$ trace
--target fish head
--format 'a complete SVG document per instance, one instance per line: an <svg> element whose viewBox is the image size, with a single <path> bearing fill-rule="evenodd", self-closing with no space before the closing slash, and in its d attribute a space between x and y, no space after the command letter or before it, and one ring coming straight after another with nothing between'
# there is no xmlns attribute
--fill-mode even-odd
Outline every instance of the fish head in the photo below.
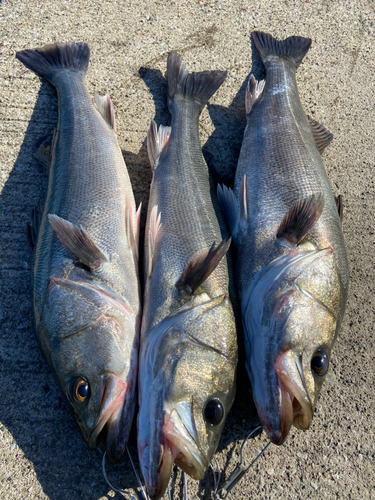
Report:
<svg viewBox="0 0 375 500"><path fill-rule="evenodd" d="M138 449L143 476L151 499L159 499L167 487L174 463L197 481L202 479L217 447L226 417L233 402L237 350L234 319L230 303L226 295L212 299L204 294L194 299L189 305L156 326L149 336L141 351L140 364L143 368L140 374L139 395L140 407L138 417Z"/></svg>
<svg viewBox="0 0 375 500"><path fill-rule="evenodd" d="M251 380L254 400L262 424L271 440L276 444L283 444L292 425L303 430L308 429L311 423L317 398L328 370L331 350L339 324L340 308L340 286L332 249L326 249L322 251L306 252L297 252L292 256L279 262L280 267L273 277L271 268L263 275L257 285L257 294L262 303L260 307L251 309L254 315L252 324L247 323L246 331L252 336L246 335L247 351L247 369Z"/></svg>
<svg viewBox="0 0 375 500"><path fill-rule="evenodd" d="M50 354L50 364L57 379L71 406L83 436L90 448L95 448L102 437L106 436L107 454L112 461L117 460L124 451L130 430L136 402L136 382L138 338L135 334L135 323L126 312L124 303L116 304L116 295L100 283L88 283L56 279L51 281L44 309L44 324L52 340L47 350Z"/></svg>

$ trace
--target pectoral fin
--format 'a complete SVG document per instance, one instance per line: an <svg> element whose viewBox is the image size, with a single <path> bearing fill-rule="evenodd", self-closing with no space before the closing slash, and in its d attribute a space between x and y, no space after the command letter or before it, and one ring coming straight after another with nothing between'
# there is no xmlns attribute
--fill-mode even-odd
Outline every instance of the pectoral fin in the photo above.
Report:
<svg viewBox="0 0 375 500"><path fill-rule="evenodd" d="M323 210L324 204L324 197L320 194L316 195L314 194L304 199L299 200L291 207L285 215L281 223L277 233L277 238L286 240L295 246L307 235L319 218Z"/></svg>
<svg viewBox="0 0 375 500"><path fill-rule="evenodd" d="M108 261L107 257L104 254L94 242L85 230L80 225L79 227L57 216L49 213L48 218L53 229L56 233L60 241L69 251L76 258L92 271L97 270L100 266Z"/></svg>
<svg viewBox="0 0 375 500"><path fill-rule="evenodd" d="M227 240L223 240L215 249L215 241L213 244L208 252L209 253L203 253L193 258L186 266L175 286L179 289L183 290L189 294L192 295L199 287L210 275L215 269L221 260L225 255L231 243L231 237Z"/></svg>

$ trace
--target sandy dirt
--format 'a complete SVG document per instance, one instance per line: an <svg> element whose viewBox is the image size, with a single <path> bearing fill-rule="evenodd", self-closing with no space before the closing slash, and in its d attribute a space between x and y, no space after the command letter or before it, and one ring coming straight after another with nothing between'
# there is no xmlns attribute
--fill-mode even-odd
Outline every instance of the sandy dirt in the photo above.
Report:
<svg viewBox="0 0 375 500"><path fill-rule="evenodd" d="M334 194L342 194L345 203L343 227L349 256L351 282L346 317L332 356L329 379L321 392L312 426L306 433L293 429L285 446L271 446L227 498L375 499L374 316L374 227L375 31L375 2L371 0L265 0L261 2L220 0L175 1L42 0L6 0L0 3L0 114L1 118L0 169L0 472L0 499L93 500L119 498L104 481L101 470L102 450L90 451L83 441L73 417L40 353L34 335L30 288L31 257L24 230L34 208L44 199L47 176L32 154L37 141L53 129L57 120L56 91L16 61L14 52L55 42L86 41L91 48L91 61L86 81L90 95L110 93L115 109L119 142L133 183L136 200L146 206L151 174L144 141L151 118L162 124L169 124L164 76L168 51L180 51L191 71L217 69L229 71L227 79L201 115L200 126L202 145L210 153L222 177L233 175L245 125L244 94L251 68L259 75L262 68L251 47L250 34L254 29L266 31L281 39L291 35L311 36L313 44L297 74L300 96L306 112L334 133L334 140L323 157ZM239 395L228 419L216 457L226 478L237 463L240 444L257 422L248 399L246 376L239 370ZM137 483L126 458L119 465L107 467L110 480L119 487L135 488ZM189 479L189 498L212 499L213 479L209 472L201 484ZM267 442L264 434L248 442L244 455L246 466ZM175 470L171 484L173 498L182 498L181 475ZM134 429L129 443L132 456L136 458Z"/></svg>

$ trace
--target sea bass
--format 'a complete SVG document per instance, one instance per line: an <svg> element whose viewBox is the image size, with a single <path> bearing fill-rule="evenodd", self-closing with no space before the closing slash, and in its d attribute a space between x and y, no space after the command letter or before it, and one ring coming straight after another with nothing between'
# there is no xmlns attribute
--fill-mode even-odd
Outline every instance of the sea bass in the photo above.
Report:
<svg viewBox="0 0 375 500"><path fill-rule="evenodd" d="M142 471L149 494L152 499L161 498L168 484L173 463L197 480L202 478L217 447L226 417L234 399L237 350L235 322L228 292L228 269L225 255L230 243L218 222L214 207L218 204L216 195L210 188L208 169L203 157L200 143L198 122L200 113L209 99L224 81L226 73L218 71L188 74L180 55L171 52L167 61L168 103L172 116L172 128L152 124L147 137L148 150L153 172L145 237L145 289L139 367L138 449Z"/></svg>
<svg viewBox="0 0 375 500"><path fill-rule="evenodd" d="M305 430L310 426L318 394L327 373L332 346L342 321L348 292L348 263L338 210L322 162L320 154L332 139L332 135L315 121L309 121L301 106L295 78L296 70L310 46L311 39L294 36L279 42L268 34L253 32L252 39L266 69L266 80L258 82L252 75L247 86L246 99L247 122L235 178L234 193L225 187L218 189L219 198L228 220L237 254L236 274L246 349L246 365L259 417L270 439L277 444L283 443L292 425Z"/></svg>
<svg viewBox="0 0 375 500"><path fill-rule="evenodd" d="M117 140L113 107L110 97L95 96L98 110L93 106L84 83L90 56L89 46L82 43L66 43L46 46L40 49L18 52L16 57L27 67L53 84L58 92L59 115L51 146L48 192L43 212L39 214L39 230L34 227L35 237L31 238L34 245L33 296L37 337L43 353L63 392L69 401L86 442L94 449L105 426L107 433L107 452L113 461L124 452L133 417L136 403L136 388L140 319L140 297L138 271L138 249L139 215L135 210L135 202L129 177ZM42 143L42 153L47 150Z"/></svg>

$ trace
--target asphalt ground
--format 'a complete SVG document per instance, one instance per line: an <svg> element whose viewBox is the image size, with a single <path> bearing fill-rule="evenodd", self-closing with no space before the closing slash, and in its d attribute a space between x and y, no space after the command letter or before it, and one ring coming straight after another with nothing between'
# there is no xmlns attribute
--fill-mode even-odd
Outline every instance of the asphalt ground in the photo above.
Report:
<svg viewBox="0 0 375 500"><path fill-rule="evenodd" d="M333 352L329 380L322 389L311 428L306 432L292 430L285 446L271 446L227 498L375 499L374 318L374 225L375 31L374 0L264 0L260 2L220 0L132 2L111 1L11 0L0 2L0 117L0 169L0 499L94 500L121 497L105 483L101 471L102 449L90 451L84 443L73 418L40 353L34 336L30 289L31 256L27 244L25 228L34 207L44 200L47 176L32 155L37 140L52 130L57 120L56 91L15 60L16 51L55 42L74 41L87 42L91 48L91 61L86 81L90 95L109 93L114 103L119 143L129 170L137 203L143 202L146 209L151 172L144 143L151 118L165 125L171 120L166 105L165 69L168 51L175 50L182 54L190 71L214 69L228 70L228 77L200 117L201 144L210 155L221 178L230 178L235 168L245 124L244 94L251 69L260 77L262 68L251 47L250 34L254 29L266 31L280 39L294 34L313 38L312 46L296 74L301 98L306 112L334 133L334 140L323 156L333 192L344 196L344 231L349 257L351 280L346 316ZM240 444L257 422L247 394L248 382L240 369L238 397L225 426L217 457L224 477L228 477L238 460ZM107 468L110 480L118 487L137 487L128 459ZM213 478L209 472L200 484L189 479L189 498L198 492L198 498L212 498ZM267 442L264 434L248 442L243 461L247 466ZM171 483L173 498L182 498L181 475L174 471ZM134 428L129 449L136 460Z"/></svg>

